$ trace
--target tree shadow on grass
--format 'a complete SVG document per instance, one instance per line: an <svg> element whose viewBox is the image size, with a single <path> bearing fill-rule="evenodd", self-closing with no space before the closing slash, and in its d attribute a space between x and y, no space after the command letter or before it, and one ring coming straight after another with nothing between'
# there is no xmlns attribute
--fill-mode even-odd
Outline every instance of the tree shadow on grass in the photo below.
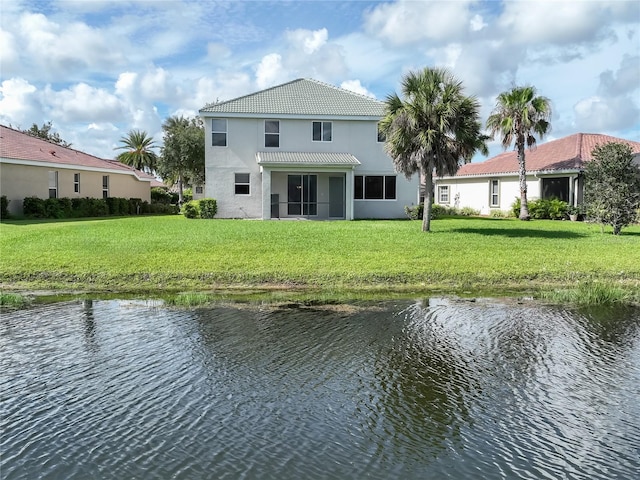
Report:
<svg viewBox="0 0 640 480"><path fill-rule="evenodd" d="M489 227L485 228L479 227L469 227L467 228L455 228L451 230L452 232L470 234L476 234L486 236L499 236L511 238L537 238L560 239L576 239L588 236L577 232L565 231L553 231L531 228L511 228Z"/></svg>

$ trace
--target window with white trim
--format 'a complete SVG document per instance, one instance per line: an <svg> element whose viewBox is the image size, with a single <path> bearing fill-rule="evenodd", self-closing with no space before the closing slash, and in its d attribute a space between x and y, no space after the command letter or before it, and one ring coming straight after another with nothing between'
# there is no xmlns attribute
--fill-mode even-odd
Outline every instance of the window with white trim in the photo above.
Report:
<svg viewBox="0 0 640 480"><path fill-rule="evenodd" d="M449 190L449 186L447 185L441 185L443 186L438 186L438 203L441 204L449 204L450 199Z"/></svg>
<svg viewBox="0 0 640 480"><path fill-rule="evenodd" d="M365 176L357 175L354 178L354 199L377 200L396 200L396 176L370 175Z"/></svg>
<svg viewBox="0 0 640 480"><path fill-rule="evenodd" d="M235 173L235 191L234 189L236 195L250 195L250 173Z"/></svg>
<svg viewBox="0 0 640 480"><path fill-rule="evenodd" d="M313 134L312 135L312 140L315 142L332 142L332 122L329 121L325 122L318 121L314 121L312 127Z"/></svg>
<svg viewBox="0 0 640 480"><path fill-rule="evenodd" d="M265 120L264 125L264 147L279 148L280 127L280 122L277 120Z"/></svg>
<svg viewBox="0 0 640 480"><path fill-rule="evenodd" d="M49 197L50 198L58 198L58 172L56 171L49 171L48 174Z"/></svg>
<svg viewBox="0 0 640 480"><path fill-rule="evenodd" d="M217 147L227 147L227 119L216 119L215 117L212 121L212 146Z"/></svg>
<svg viewBox="0 0 640 480"><path fill-rule="evenodd" d="M499 194L499 180L495 179L491 180L490 181L490 206L493 207L499 207L500 205Z"/></svg>
<svg viewBox="0 0 640 480"><path fill-rule="evenodd" d="M74 173L74 193L80 194L80 173Z"/></svg>
<svg viewBox="0 0 640 480"><path fill-rule="evenodd" d="M107 199L109 196L109 177L108 175L102 177L102 185L103 195L103 199Z"/></svg>

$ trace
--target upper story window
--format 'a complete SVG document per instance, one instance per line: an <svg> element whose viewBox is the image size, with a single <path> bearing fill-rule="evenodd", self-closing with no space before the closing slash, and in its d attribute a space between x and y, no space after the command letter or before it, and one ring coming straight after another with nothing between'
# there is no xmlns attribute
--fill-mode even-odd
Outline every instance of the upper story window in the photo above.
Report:
<svg viewBox="0 0 640 480"><path fill-rule="evenodd" d="M74 173L74 193L80 193L80 173Z"/></svg>
<svg viewBox="0 0 640 480"><path fill-rule="evenodd" d="M109 196L109 177L108 175L102 177L102 185L103 195L103 199L107 199Z"/></svg>
<svg viewBox="0 0 640 480"><path fill-rule="evenodd" d="M449 204L449 186L439 186L438 189L438 203L441 204Z"/></svg>
<svg viewBox="0 0 640 480"><path fill-rule="evenodd" d="M378 121L377 128L377 142L381 143L386 141L386 136L382 130L381 129L380 124Z"/></svg>
<svg viewBox="0 0 640 480"><path fill-rule="evenodd" d="M392 200L396 199L396 176L388 176L376 175L360 176L354 176L354 199Z"/></svg>
<svg viewBox="0 0 640 480"><path fill-rule="evenodd" d="M314 121L312 127L313 132L312 139L313 141L322 142L332 142L332 122L326 122Z"/></svg>
<svg viewBox="0 0 640 480"><path fill-rule="evenodd" d="M212 119L212 146L223 147L227 147L227 119Z"/></svg>
<svg viewBox="0 0 640 480"><path fill-rule="evenodd" d="M265 147L279 148L280 127L280 122L277 120L265 120L264 125L264 130L265 138L264 142Z"/></svg>

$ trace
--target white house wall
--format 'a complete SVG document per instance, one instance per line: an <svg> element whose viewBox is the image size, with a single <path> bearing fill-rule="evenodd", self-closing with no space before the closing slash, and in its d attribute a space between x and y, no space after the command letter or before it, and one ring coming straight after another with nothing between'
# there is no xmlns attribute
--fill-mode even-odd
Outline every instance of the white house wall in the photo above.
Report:
<svg viewBox="0 0 640 480"><path fill-rule="evenodd" d="M216 198L218 205L218 216L222 218L262 218L262 192L260 168L256 161L256 152L272 150L264 147L264 119L229 117L220 116L215 118L227 118L227 147L211 147L211 117L205 117L206 165L205 197ZM332 152L351 153L362 163L354 169L354 175L395 175L391 160L384 152L383 143L377 142L377 120L332 120L332 142L312 142L312 119L272 119L280 121L280 146L275 151L310 152ZM404 218L404 206L416 204L418 184L417 177L408 182L403 175L397 174L396 200L354 200L354 218ZM235 173L250 173L250 195L235 195ZM292 166L292 173L297 170ZM318 171L326 170L319 167Z"/></svg>

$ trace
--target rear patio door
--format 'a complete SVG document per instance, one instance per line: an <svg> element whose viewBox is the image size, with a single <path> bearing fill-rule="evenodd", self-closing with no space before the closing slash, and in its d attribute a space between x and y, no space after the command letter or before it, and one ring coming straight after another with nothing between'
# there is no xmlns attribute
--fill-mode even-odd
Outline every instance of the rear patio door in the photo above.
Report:
<svg viewBox="0 0 640 480"><path fill-rule="evenodd" d="M317 215L317 175L288 175L288 198L287 202L288 208L288 215L293 216L299 215L312 216Z"/></svg>
<svg viewBox="0 0 640 480"><path fill-rule="evenodd" d="M329 218L345 218L345 198L344 177L329 177Z"/></svg>

